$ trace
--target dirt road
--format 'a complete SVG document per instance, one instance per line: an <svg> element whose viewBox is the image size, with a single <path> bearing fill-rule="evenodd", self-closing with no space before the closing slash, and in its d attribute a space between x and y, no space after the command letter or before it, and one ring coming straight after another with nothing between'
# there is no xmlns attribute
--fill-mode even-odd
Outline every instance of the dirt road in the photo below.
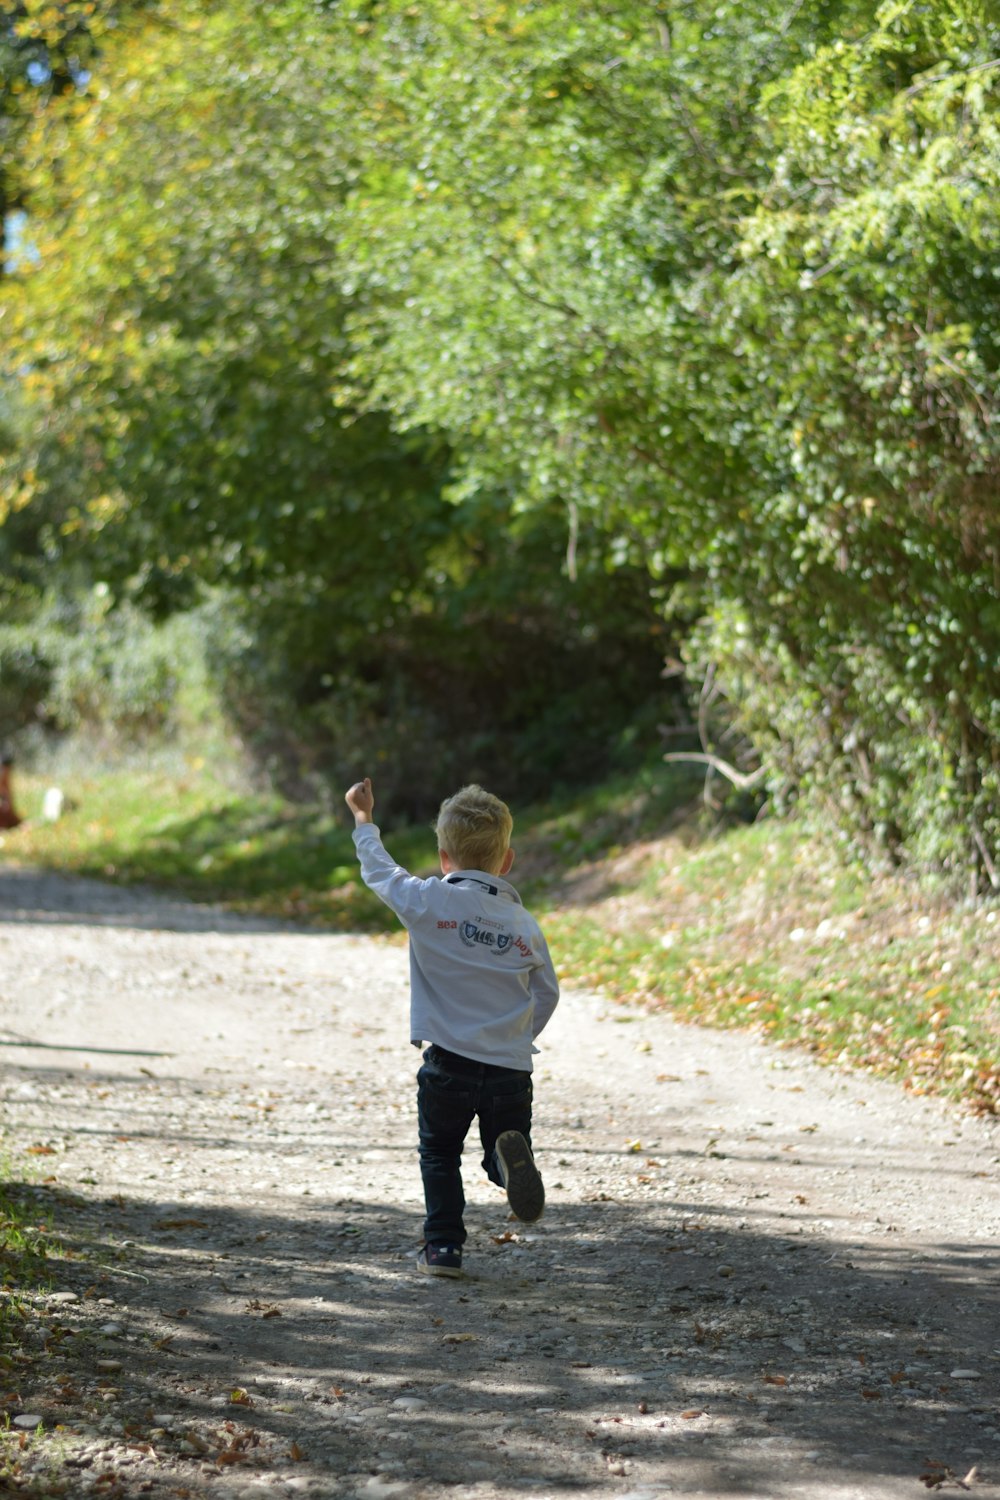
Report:
<svg viewBox="0 0 1000 1500"><path fill-rule="evenodd" d="M43 1362L3 1374L12 1423L0 1491L121 1497L305 1495L440 1500L442 1496L617 1497L917 1497L931 1490L1000 1497L1000 1129L862 1077L841 1076L741 1035L713 1034L567 992L546 1036L536 1075L536 1131L549 1208L538 1227L518 1227L468 1152L468 1275L458 1282L416 1273L421 1214L414 1117L416 1053L407 1042L406 949L383 941L273 928L150 896L0 869L0 1039L5 1147L56 1240L52 1289L33 1298ZM16 1429L30 1417L44 1426L19 1449Z"/></svg>

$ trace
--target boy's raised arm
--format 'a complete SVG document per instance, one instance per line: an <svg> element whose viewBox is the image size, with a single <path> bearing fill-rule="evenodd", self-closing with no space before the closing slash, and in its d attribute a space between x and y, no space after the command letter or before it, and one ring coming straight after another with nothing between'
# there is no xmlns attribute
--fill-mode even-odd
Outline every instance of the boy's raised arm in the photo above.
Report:
<svg viewBox="0 0 1000 1500"><path fill-rule="evenodd" d="M420 879L399 866L382 844L379 831L373 820L374 798L370 777L351 786L344 797L355 818L354 840L364 882L406 925L426 912L429 892L437 887L438 882Z"/></svg>

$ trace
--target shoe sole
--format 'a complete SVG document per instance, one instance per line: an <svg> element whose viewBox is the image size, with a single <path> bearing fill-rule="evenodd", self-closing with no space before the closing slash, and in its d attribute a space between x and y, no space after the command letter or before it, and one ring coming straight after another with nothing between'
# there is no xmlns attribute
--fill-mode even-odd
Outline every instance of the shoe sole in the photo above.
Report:
<svg viewBox="0 0 1000 1500"><path fill-rule="evenodd" d="M545 1200L544 1186L527 1144L520 1132L508 1131L498 1137L495 1148L505 1182L505 1187L511 1210L520 1221L529 1223L537 1221L543 1215Z"/></svg>

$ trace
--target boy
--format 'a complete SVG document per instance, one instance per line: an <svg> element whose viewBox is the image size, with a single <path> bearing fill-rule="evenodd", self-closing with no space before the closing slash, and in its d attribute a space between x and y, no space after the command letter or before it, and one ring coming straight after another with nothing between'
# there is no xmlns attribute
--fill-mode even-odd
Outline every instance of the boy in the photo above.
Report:
<svg viewBox="0 0 1000 1500"><path fill-rule="evenodd" d="M398 916L410 934L411 1040L418 1048L429 1042L418 1076L419 1154L427 1213L418 1267L432 1275L461 1275L465 1202L459 1157L473 1119L478 1117L484 1168L491 1181L505 1188L513 1214L529 1223L541 1217L545 1191L531 1152L532 1044L550 1018L560 997L558 984L542 933L505 877L513 864L511 813L502 801L472 784L443 802L436 825L442 878L418 879L397 865L383 846L373 818L374 799L368 777L345 793L355 819L354 837L364 881Z"/></svg>

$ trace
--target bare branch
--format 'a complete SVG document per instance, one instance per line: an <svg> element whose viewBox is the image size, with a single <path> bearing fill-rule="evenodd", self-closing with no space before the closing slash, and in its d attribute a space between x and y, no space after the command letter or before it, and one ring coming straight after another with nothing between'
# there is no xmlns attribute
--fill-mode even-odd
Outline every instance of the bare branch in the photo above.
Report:
<svg viewBox="0 0 1000 1500"><path fill-rule="evenodd" d="M714 663L710 663L702 683L699 696L698 723L699 737L704 751L708 751L709 736L708 731L708 711L711 705L720 694L715 681L716 671Z"/></svg>
<svg viewBox="0 0 1000 1500"><path fill-rule="evenodd" d="M973 823L972 828L973 837L982 859L991 884L994 889L1000 889L1000 874L997 870L996 864L989 854L985 841L978 827Z"/></svg>
<svg viewBox="0 0 1000 1500"><path fill-rule="evenodd" d="M519 293L527 299L541 306L574 318L581 316L577 309L565 301L553 301L526 286L511 270L502 257L493 253L487 253L485 258L491 263L506 277ZM521 263L518 268L537 284L537 278Z"/></svg>
<svg viewBox="0 0 1000 1500"><path fill-rule="evenodd" d="M671 752L663 756L664 762L693 762L707 765L711 769L718 771L730 780L732 784L742 790L754 787L763 779L766 773L766 768L762 766L750 774L741 773L727 762L710 753L692 752Z"/></svg>
<svg viewBox="0 0 1000 1500"><path fill-rule="evenodd" d="M567 575L572 583L577 581L577 551L579 531L579 521L578 508L575 501L570 501L568 506L569 520L569 528L567 541L566 560Z"/></svg>

